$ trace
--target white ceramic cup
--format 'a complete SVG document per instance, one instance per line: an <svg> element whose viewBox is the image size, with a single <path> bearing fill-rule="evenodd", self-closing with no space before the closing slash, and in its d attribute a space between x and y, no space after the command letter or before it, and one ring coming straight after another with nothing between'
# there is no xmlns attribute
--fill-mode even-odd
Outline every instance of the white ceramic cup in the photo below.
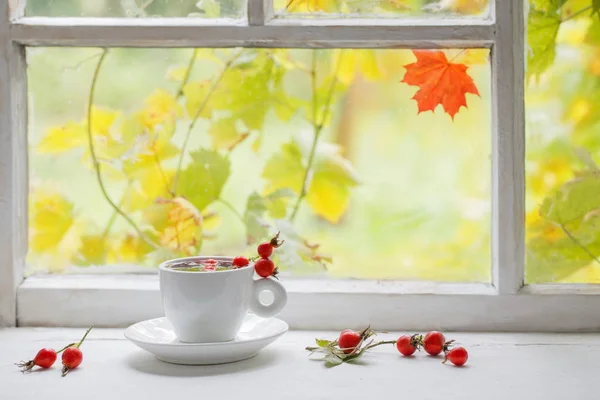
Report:
<svg viewBox="0 0 600 400"><path fill-rule="evenodd" d="M170 269L169 266L186 261L196 261L201 262L211 258L220 261L232 262L233 257L205 257L197 256L166 261L159 266L160 288L166 318L172 323L176 335L181 342L196 343L221 342L233 340L237 334L248 311L265 318L274 317L286 305L287 293L283 285L272 279L253 279L254 269L252 264L243 268L209 272L195 272ZM260 302L259 296L262 291L271 291L274 298L271 304L265 305Z"/></svg>

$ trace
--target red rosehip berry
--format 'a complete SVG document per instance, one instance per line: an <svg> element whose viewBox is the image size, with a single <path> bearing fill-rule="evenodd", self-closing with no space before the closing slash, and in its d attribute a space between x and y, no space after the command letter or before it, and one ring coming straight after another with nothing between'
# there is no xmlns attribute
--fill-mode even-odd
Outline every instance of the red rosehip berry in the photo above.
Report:
<svg viewBox="0 0 600 400"><path fill-rule="evenodd" d="M268 277L272 275L275 276L277 273L277 269L273 261L267 258L261 258L256 261L254 265L256 273L260 276L264 278Z"/></svg>
<svg viewBox="0 0 600 400"><path fill-rule="evenodd" d="M273 252L273 247L270 242L266 242L258 245L257 249L258 255L262 258L266 258L270 257Z"/></svg>
<svg viewBox="0 0 600 400"><path fill-rule="evenodd" d="M346 354L353 352L358 345L362 339L360 333L350 329L346 329L341 332L338 341L338 345L341 350Z"/></svg>
<svg viewBox="0 0 600 400"><path fill-rule="evenodd" d="M416 334L412 336L404 335L399 338L396 343L396 347L399 352L405 356L409 356L413 354L418 350L421 344L422 337Z"/></svg>
<svg viewBox="0 0 600 400"><path fill-rule="evenodd" d="M53 349L49 348L42 348L31 361L16 363L17 366L20 367L22 372L26 372L31 370L34 366L38 366L45 369L50 368L55 362L57 358L57 353Z"/></svg>
<svg viewBox="0 0 600 400"><path fill-rule="evenodd" d="M238 256L233 259L232 264L234 268L240 268L249 265L249 261L248 258L242 256Z"/></svg>
<svg viewBox="0 0 600 400"><path fill-rule="evenodd" d="M452 363L457 366L463 366L467 362L468 358L468 353L466 349L462 347L456 347L446 352L444 362L445 364L448 359Z"/></svg>

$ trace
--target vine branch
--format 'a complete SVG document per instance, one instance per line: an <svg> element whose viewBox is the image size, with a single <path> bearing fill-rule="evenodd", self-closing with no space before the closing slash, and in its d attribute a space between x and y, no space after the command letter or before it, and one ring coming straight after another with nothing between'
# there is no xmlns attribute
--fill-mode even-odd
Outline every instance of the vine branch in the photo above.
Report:
<svg viewBox="0 0 600 400"><path fill-rule="evenodd" d="M177 194L177 188L179 177L181 170L186 149L194 127L200 115L208 103L212 95L216 90L220 84L229 68L242 53L245 49L242 49L229 59L224 66L220 74L216 79L203 100L191 121L187 131L185 137L178 161L172 192Z"/></svg>
<svg viewBox="0 0 600 400"><path fill-rule="evenodd" d="M220 198L216 200L221 203L225 206L239 219L243 226L244 225L245 227L245 221L242 215L242 214L239 213L231 203L221 198Z"/></svg>
<svg viewBox="0 0 600 400"><path fill-rule="evenodd" d="M108 53L108 49L104 48L94 71L87 106L87 132L89 149L96 177L103 196L116 213L123 217L132 227L141 238L154 248L158 247L155 243L148 238L139 228L136 224L109 196L103 181L101 170L101 166L98 160L95 150L91 126L92 122L92 109L95 91L100 71Z"/></svg>
<svg viewBox="0 0 600 400"><path fill-rule="evenodd" d="M291 214L289 220L293 222L299 210L300 205L307 193L310 173L312 169L317 146L322 131L331 111L333 96L337 82L337 75L340 68L343 55L343 51L341 51L336 64L332 81L327 94L324 105L324 111L320 122L317 122L318 116L318 108L319 106L317 90L317 71L316 54L317 50L313 50L312 56L311 77L311 82L313 94L312 99L313 107L313 130L314 134L306 169L303 177L301 191L297 199Z"/></svg>
<svg viewBox="0 0 600 400"><path fill-rule="evenodd" d="M566 224L563 221L560 214L558 206L556 209L558 222L560 227L564 234L580 248L594 261L600 264L600 261L596 255L594 254L582 243L566 228Z"/></svg>
<svg viewBox="0 0 600 400"><path fill-rule="evenodd" d="M185 86L188 82L196 60L198 52L198 48L195 48L191 57L188 63L184 76L180 85L176 93L176 98L180 98L183 94L183 90Z"/></svg>

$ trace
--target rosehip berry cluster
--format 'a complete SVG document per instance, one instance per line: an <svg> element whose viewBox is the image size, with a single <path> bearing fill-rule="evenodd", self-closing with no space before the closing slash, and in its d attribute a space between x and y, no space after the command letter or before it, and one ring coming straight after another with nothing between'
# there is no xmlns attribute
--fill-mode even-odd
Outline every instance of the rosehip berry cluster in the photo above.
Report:
<svg viewBox="0 0 600 400"><path fill-rule="evenodd" d="M62 371L62 376L67 375L69 371L78 367L83 362L83 354L80 348L81 345L93 327L90 327L79 342L69 344L57 352L50 348L44 348L39 351L33 359L26 362L22 361L15 364L20 368L22 372L30 372L35 365L45 369L51 368L55 362L58 354L62 353L62 362L63 366Z"/></svg>
<svg viewBox="0 0 600 400"><path fill-rule="evenodd" d="M257 248L258 255L254 264L255 271L260 277L265 278L271 276L276 277L278 270L273 261L269 258L272 254L274 249L280 247L285 241L279 239L279 231L270 241L259 244ZM232 264L235 268L239 268L247 266L251 260L242 256L234 257Z"/></svg>
<svg viewBox="0 0 600 400"><path fill-rule="evenodd" d="M431 356L436 356L443 352L445 356L443 363L449 360L452 363L457 366L462 366L467 362L468 354L466 350L462 347L452 348L454 340L446 341L445 337L441 332L435 331L430 331L424 336L417 334L411 336L405 335L401 336L396 342L396 347L399 352L405 356L410 356L416 351L422 348Z"/></svg>
<svg viewBox="0 0 600 400"><path fill-rule="evenodd" d="M260 258L254 264L256 273L260 276L264 278L271 276L276 277L278 270L273 261L269 258L272 254L274 249L280 247L284 242L283 240L279 240L279 232L268 242L262 243L257 247L257 251Z"/></svg>
<svg viewBox="0 0 600 400"><path fill-rule="evenodd" d="M410 356L422 348L430 355L437 356L443 351L445 355L443 362L449 361L457 366L461 366L465 364L468 358L468 352L462 347L450 348L455 340L447 341L442 333L435 331L429 332L424 336L417 334L411 336L405 335L396 340L375 342L369 339L377 333L368 327L360 332L349 329L343 330L338 339L332 341L321 339L316 339L317 347L307 347L306 350L310 351L311 355L315 353L325 354L324 359L327 364L332 365L338 365L344 362L348 362L359 357L366 351L377 346L387 344L391 344L395 345L398 351L405 356Z"/></svg>

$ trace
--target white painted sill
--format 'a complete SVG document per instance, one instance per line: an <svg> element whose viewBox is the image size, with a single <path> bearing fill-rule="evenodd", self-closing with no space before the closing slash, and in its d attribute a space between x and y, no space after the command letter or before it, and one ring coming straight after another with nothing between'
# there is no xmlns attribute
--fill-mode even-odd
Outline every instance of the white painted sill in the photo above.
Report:
<svg viewBox="0 0 600 400"><path fill-rule="evenodd" d="M309 360L304 347L312 344L315 337L334 338L335 332L307 332L291 331L263 350L254 358L236 363L213 366L179 366L164 363L125 340L121 329L94 329L82 347L84 358L82 365L64 378L60 377L60 367L24 375L11 363L33 356L41 347L59 348L80 338L83 329L12 328L0 331L0 351L3 361L0 365L0 382L3 400L53 399L169 399L174 398L270 400L366 399L505 400L509 399L578 400L598 399L597 389L594 384L600 352L600 335L548 334L484 334L464 333L449 335L469 349L469 361L464 368L441 365L441 358L433 358L420 354L408 359L401 357L391 345L374 349L355 365L342 365L328 370L319 362ZM398 337L398 332L380 335L386 340Z"/></svg>
<svg viewBox="0 0 600 400"><path fill-rule="evenodd" d="M288 303L280 316L294 329L334 329L357 328L368 325L381 330L421 330L436 329L449 331L576 332L600 331L600 285L550 285L526 286L514 295L499 294L493 286L484 284L451 284L418 282L305 279L283 277L282 282L289 292ZM164 315L159 291L157 275L122 274L118 275L91 275L33 276L24 280L17 292L17 326L52 326L81 327L91 325L102 327L123 327L136 322Z"/></svg>

